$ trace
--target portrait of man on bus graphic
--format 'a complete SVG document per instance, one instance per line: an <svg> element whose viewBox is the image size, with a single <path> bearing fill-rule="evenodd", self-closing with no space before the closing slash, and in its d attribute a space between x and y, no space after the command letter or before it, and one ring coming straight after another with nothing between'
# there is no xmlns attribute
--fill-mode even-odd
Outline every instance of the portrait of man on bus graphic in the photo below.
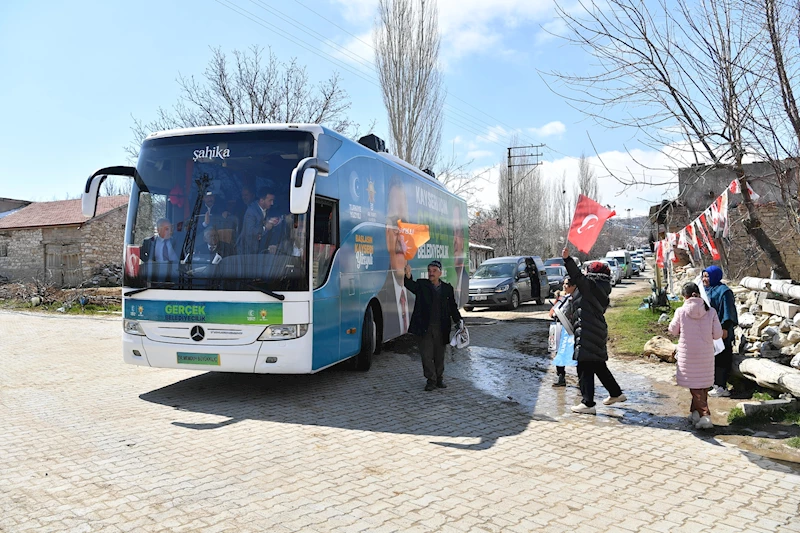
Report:
<svg viewBox="0 0 800 533"><path fill-rule="evenodd" d="M388 270L385 282L378 295L384 317L383 339L387 340L406 333L413 309L414 295L405 289L403 281L405 267L408 261L405 254L405 248L398 224L398 220L407 222L409 217L408 206L408 201L404 184L400 176L395 175L390 179L387 190L385 233L388 256Z"/></svg>
<svg viewBox="0 0 800 533"><path fill-rule="evenodd" d="M456 274L456 278L452 283L458 307L462 307L468 298L469 280L469 274L466 265L467 265L464 234L464 229L463 215L459 206L454 204L452 213L453 217L454 234L453 243L453 255Z"/></svg>

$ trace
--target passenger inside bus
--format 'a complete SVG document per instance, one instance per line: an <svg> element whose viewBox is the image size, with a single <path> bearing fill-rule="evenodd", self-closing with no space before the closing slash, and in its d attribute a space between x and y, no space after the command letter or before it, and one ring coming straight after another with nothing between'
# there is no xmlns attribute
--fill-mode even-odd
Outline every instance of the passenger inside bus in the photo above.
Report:
<svg viewBox="0 0 800 533"><path fill-rule="evenodd" d="M142 262L177 262L179 258L174 245L172 237L172 224L167 218L159 218L156 225L157 234L144 240L141 246L140 253L140 258Z"/></svg>

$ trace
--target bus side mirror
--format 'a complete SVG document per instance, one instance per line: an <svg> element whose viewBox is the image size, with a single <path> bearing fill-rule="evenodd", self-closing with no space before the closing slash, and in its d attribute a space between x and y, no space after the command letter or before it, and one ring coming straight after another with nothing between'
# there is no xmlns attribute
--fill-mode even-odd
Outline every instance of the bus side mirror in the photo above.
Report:
<svg viewBox="0 0 800 533"><path fill-rule="evenodd" d="M82 202L81 206L83 215L91 218L95 216L99 191L101 185L109 175L127 176L133 178L136 172L134 167L121 166L103 168L95 172L88 178L81 198Z"/></svg>
<svg viewBox="0 0 800 533"><path fill-rule="evenodd" d="M329 165L324 161L314 158L309 157L300 161L297 166L292 172L291 178L290 197L290 210L292 214L300 215L308 212L311 198L318 172L327 174L329 170Z"/></svg>

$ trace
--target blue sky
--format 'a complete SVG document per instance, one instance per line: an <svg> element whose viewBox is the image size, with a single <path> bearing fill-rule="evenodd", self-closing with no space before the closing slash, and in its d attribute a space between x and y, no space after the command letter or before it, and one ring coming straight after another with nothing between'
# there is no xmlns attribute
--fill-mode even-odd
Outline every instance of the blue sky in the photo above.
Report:
<svg viewBox="0 0 800 533"><path fill-rule="evenodd" d="M363 80L374 76L325 40L371 60L370 35L378 0L202 0L169 2L146 0L132 3L85 0L77 2L0 2L0 66L5 82L0 85L0 100L4 105L0 142L5 149L0 164L0 197L45 201L78 195L88 175L99 167L128 162L123 148L131 142L133 117L149 122L159 106L168 108L178 99L177 75L201 75L211 55L210 47L220 47L227 52L256 45L270 48L281 61L295 57L307 67L312 80L321 82L337 70L353 104L349 115L364 126L376 118L376 134L386 137L386 119L378 86ZM584 53L545 33L543 27L559 31L551 0L438 0L447 101L443 151L473 162L475 173L502 162L513 131L526 143L545 143L542 172L546 180L577 175L577 156L600 154L607 168L663 179L670 173L643 170L624 150L636 148L635 160L659 169L667 164L664 156L637 145L632 131L605 130L585 118L548 89L538 72L554 69L584 70L591 60ZM614 205L619 214L628 208L641 215L664 195L663 187L624 191L593 156L604 203ZM273 23L300 39L317 43L319 50L311 52L268 28ZM496 186L490 181L480 199L484 204L496 203ZM236 12L234 7L262 19L261 25ZM332 64L322 52L338 57L341 64ZM279 18L275 10L289 19L294 26Z"/></svg>

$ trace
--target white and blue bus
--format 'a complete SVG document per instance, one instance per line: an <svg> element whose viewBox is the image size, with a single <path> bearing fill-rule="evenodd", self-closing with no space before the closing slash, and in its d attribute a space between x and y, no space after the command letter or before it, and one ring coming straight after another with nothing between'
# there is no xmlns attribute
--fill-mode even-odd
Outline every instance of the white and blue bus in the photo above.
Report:
<svg viewBox="0 0 800 533"><path fill-rule="evenodd" d="M125 362L153 367L253 373L313 373L348 359L354 369L367 370L384 342L406 333L414 301L401 282L406 261L416 277L425 276L427 263L436 258L443 263L443 279L453 285L462 306L468 295L467 211L465 202L447 191L437 179L383 151L381 140L371 134L357 143L317 124L209 126L152 133L142 144L136 167L106 167L89 176L83 196L83 214L94 216L99 188L108 175L133 178L124 242L123 347ZM424 244L409 238L409 227L426 229L430 236Z"/></svg>

